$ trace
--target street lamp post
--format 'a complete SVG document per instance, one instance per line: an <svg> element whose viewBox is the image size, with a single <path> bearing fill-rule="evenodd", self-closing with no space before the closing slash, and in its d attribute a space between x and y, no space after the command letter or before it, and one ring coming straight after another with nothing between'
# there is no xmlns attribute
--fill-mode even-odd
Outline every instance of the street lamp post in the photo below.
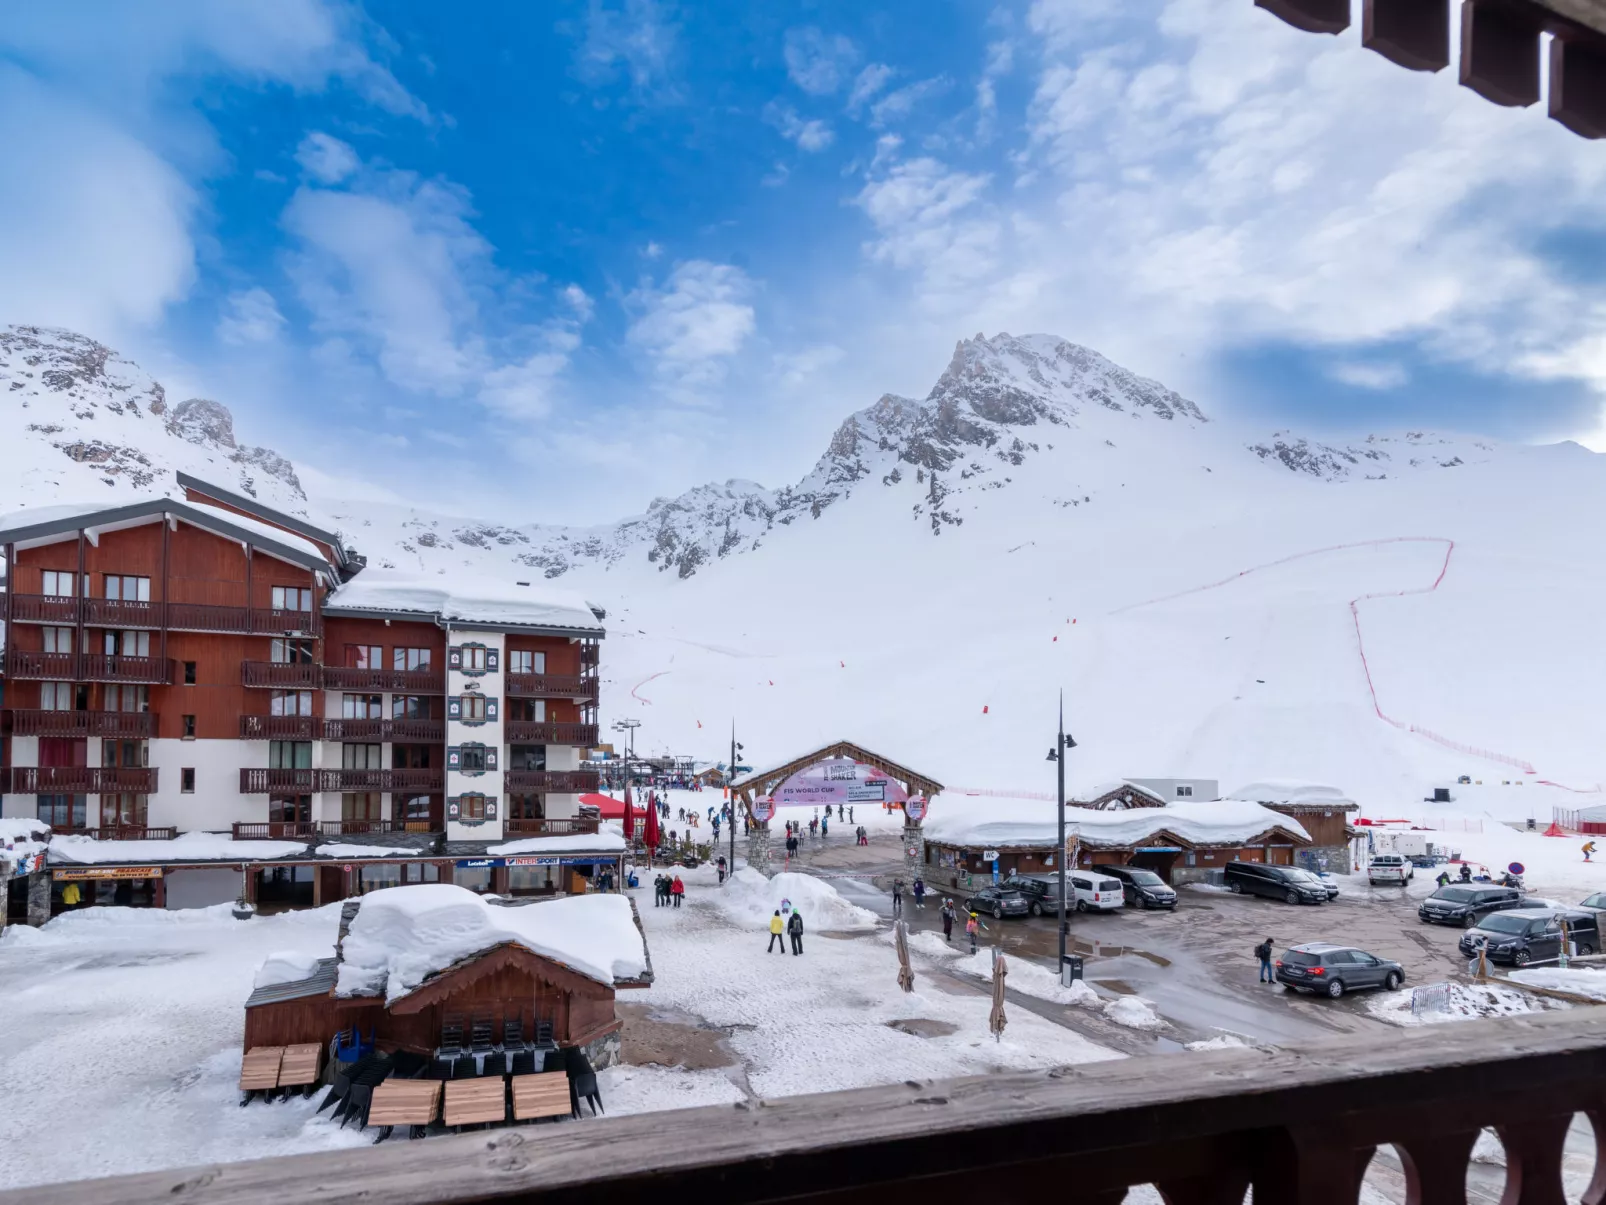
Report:
<svg viewBox="0 0 1606 1205"><path fill-rule="evenodd" d="M1065 753L1076 746L1076 741L1065 732L1062 689L1060 696L1058 729L1055 746L1050 750L1047 760L1055 762L1057 769L1058 846L1057 858L1058 876L1058 936L1059 974L1063 979L1067 953L1068 935L1066 846Z"/></svg>

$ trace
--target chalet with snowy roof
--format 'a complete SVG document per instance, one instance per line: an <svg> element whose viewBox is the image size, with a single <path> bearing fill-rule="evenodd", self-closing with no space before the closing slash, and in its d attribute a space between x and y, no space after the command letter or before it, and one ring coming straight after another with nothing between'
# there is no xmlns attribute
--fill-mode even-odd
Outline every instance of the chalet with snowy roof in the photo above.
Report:
<svg viewBox="0 0 1606 1205"><path fill-rule="evenodd" d="M478 1057L537 1047L580 1047L598 1069L617 1060L621 1022L615 1011L616 991L650 987L653 975L647 944L632 899L616 895L521 901L489 900L454 885L430 884L384 891L344 904L333 958L274 955L261 966L245 1008L244 1050L314 1044L327 1049L336 1033L351 1033L383 1052L434 1058L470 1050Z"/></svg>
<svg viewBox="0 0 1606 1205"><path fill-rule="evenodd" d="M597 821L579 816L578 796L597 787L597 774L580 768L580 751L595 742L603 611L542 583L404 574L373 568L335 532L181 473L174 493L123 505L43 506L0 518L5 646L0 672L4 693L0 818L43 820L56 836L87 836L121 849L94 849L95 872L67 864L52 880L56 908L71 882L80 900L166 903L168 869L198 869L165 842L206 833L212 877L190 874L186 897L253 898L268 906L321 903L393 883L451 881L459 870L484 890L575 891L608 849L561 850L564 861L512 866L489 849L523 839L595 835Z"/></svg>
<svg viewBox="0 0 1606 1205"><path fill-rule="evenodd" d="M1108 808L1067 808L1067 843L1075 852L1075 868L1103 864L1133 865L1152 870L1172 884L1199 880L1233 860L1293 865L1296 851L1310 845L1310 836L1299 822L1252 802L1212 801L1198 803ZM984 816L945 814L926 821L925 875L931 881L960 889L993 873L995 865L999 876L1052 872L1059 866L1057 811L1051 802L992 800Z"/></svg>
<svg viewBox="0 0 1606 1205"><path fill-rule="evenodd" d="M1325 858L1334 869L1341 869L1348 863L1349 839L1346 831L1350 815L1359 811L1359 805L1344 795L1338 788L1326 785L1283 781L1249 783L1230 792L1224 798L1253 802L1299 822L1311 836L1311 855L1318 860Z"/></svg>

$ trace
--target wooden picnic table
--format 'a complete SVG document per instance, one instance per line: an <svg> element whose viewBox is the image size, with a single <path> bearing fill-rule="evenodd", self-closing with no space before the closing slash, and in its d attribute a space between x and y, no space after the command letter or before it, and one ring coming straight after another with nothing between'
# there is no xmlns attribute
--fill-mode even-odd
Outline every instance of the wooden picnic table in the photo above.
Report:
<svg viewBox="0 0 1606 1205"><path fill-rule="evenodd" d="M565 1072L557 1071L516 1076L512 1077L513 1118L520 1121L569 1115L573 1112L568 1077Z"/></svg>
<svg viewBox="0 0 1606 1205"><path fill-rule="evenodd" d="M297 1087L313 1085L319 1080L322 1046L318 1042L286 1046L278 1074L278 1087Z"/></svg>
<svg viewBox="0 0 1606 1205"><path fill-rule="evenodd" d="M286 1048L281 1046L251 1048L243 1057L239 1085L240 1090L248 1092L270 1090L278 1086L281 1063Z"/></svg>
<svg viewBox="0 0 1606 1205"><path fill-rule="evenodd" d="M439 1109L442 1082L433 1080L411 1080L390 1078L374 1088L366 1122L371 1126L426 1125L434 1120Z"/></svg>
<svg viewBox="0 0 1606 1205"><path fill-rule="evenodd" d="M506 1080L501 1075L476 1079L454 1080L445 1084L445 1123L450 1126L505 1121L507 1113L506 1096Z"/></svg>

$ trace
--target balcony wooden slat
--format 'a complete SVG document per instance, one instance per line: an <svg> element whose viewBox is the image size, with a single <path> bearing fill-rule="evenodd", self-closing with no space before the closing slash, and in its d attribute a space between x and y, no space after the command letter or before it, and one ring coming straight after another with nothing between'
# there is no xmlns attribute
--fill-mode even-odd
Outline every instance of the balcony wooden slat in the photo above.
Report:
<svg viewBox="0 0 1606 1205"><path fill-rule="evenodd" d="M444 694L445 678L442 672L432 669L410 670L394 670L333 666L323 668L323 683L326 689L429 695Z"/></svg>
<svg viewBox="0 0 1606 1205"><path fill-rule="evenodd" d="M506 721L505 728L507 741L511 744L527 744L594 745L598 739L598 725L581 723L526 721Z"/></svg>
<svg viewBox="0 0 1606 1205"><path fill-rule="evenodd" d="M287 689L317 689L320 684L321 667L311 663L291 663L246 661L241 666L242 684L247 687Z"/></svg>
<svg viewBox="0 0 1606 1205"><path fill-rule="evenodd" d="M289 769L251 767L240 770L240 794L253 794L283 793L288 794L310 794L318 791L318 770L309 768Z"/></svg>
<svg viewBox="0 0 1606 1205"><path fill-rule="evenodd" d="M573 818L510 818L505 821L506 831L511 834L530 836L585 834L596 834L600 823L597 819Z"/></svg>
<svg viewBox="0 0 1606 1205"><path fill-rule="evenodd" d="M135 739L154 737L158 719L153 713L88 711L12 709L5 713L10 733L15 736L82 737Z"/></svg>
<svg viewBox="0 0 1606 1205"><path fill-rule="evenodd" d="M566 698L578 701L596 702L598 698L598 678L592 676L519 673L507 673L505 677L507 695L511 697L552 698Z"/></svg>
<svg viewBox="0 0 1606 1205"><path fill-rule="evenodd" d="M506 789L510 792L586 793L596 791L599 785L600 775L594 771L546 771L510 770L505 773Z"/></svg>
<svg viewBox="0 0 1606 1205"><path fill-rule="evenodd" d="M334 718L323 721L323 740L342 742L441 742L445 736L445 721L434 719L357 719Z"/></svg>
<svg viewBox="0 0 1606 1205"><path fill-rule="evenodd" d="M1303 1205L1347 1199L1323 1170L1354 1166L1362 1153L1383 1142L1406 1145L1494 1125L1519 1149L1523 1202L1559 1199L1544 1190L1560 1181L1558 1126L1578 1110L1601 1110L1606 1094L1606 1009L1580 1009L1429 1027L1391 1040L1348 1035L1305 1039L1297 1049L1253 1049L1148 1056L1060 1069L899 1084L608 1119L603 1124L497 1130L379 1146L46 1185L0 1193L0 1205L131 1205L158 1200L214 1205L260 1200L317 1201L322 1205L439 1205L712 1200L731 1205L803 1200L840 1205L918 1194L925 1199L983 1199L1005 1187L1011 1199L1119 1200L1122 1186L1254 1181L1256 1200ZM1233 1197L1197 1192L1172 1199L1224 1201ZM1431 1200L1464 1199L1436 1191Z"/></svg>
<svg viewBox="0 0 1606 1205"><path fill-rule="evenodd" d="M115 793L149 794L157 791L157 768L64 766L55 767L14 766L0 772L0 781L10 793L31 795L42 794L92 794Z"/></svg>
<svg viewBox="0 0 1606 1205"><path fill-rule="evenodd" d="M170 684L173 677L173 660L154 657L142 657L85 653L79 657L78 682L130 683L160 685Z"/></svg>
<svg viewBox="0 0 1606 1205"><path fill-rule="evenodd" d="M78 617L78 599L68 596L22 594L10 595L10 621L17 623L39 623L57 625L75 625Z"/></svg>
<svg viewBox="0 0 1606 1205"><path fill-rule="evenodd" d="M297 740L308 741L318 739L323 720L312 716L281 716L246 714L240 716L240 740Z"/></svg>
<svg viewBox="0 0 1606 1205"><path fill-rule="evenodd" d="M248 634L251 630L248 608L240 607L174 602L167 605L168 626L170 630L177 631L240 634Z"/></svg>
<svg viewBox="0 0 1606 1205"><path fill-rule="evenodd" d="M7 650L6 663L7 676L16 680L38 680L75 681L78 667L76 655L69 653L51 653L11 648Z"/></svg>

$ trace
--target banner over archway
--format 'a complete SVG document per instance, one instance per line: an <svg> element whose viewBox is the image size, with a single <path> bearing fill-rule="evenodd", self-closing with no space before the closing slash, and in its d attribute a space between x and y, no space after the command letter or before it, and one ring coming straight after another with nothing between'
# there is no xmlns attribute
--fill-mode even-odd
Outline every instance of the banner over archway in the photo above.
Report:
<svg viewBox="0 0 1606 1205"><path fill-rule="evenodd" d="M901 783L878 766L848 758L831 758L816 762L790 775L771 793L776 807L787 807L856 804L887 804L904 805L910 794Z"/></svg>

